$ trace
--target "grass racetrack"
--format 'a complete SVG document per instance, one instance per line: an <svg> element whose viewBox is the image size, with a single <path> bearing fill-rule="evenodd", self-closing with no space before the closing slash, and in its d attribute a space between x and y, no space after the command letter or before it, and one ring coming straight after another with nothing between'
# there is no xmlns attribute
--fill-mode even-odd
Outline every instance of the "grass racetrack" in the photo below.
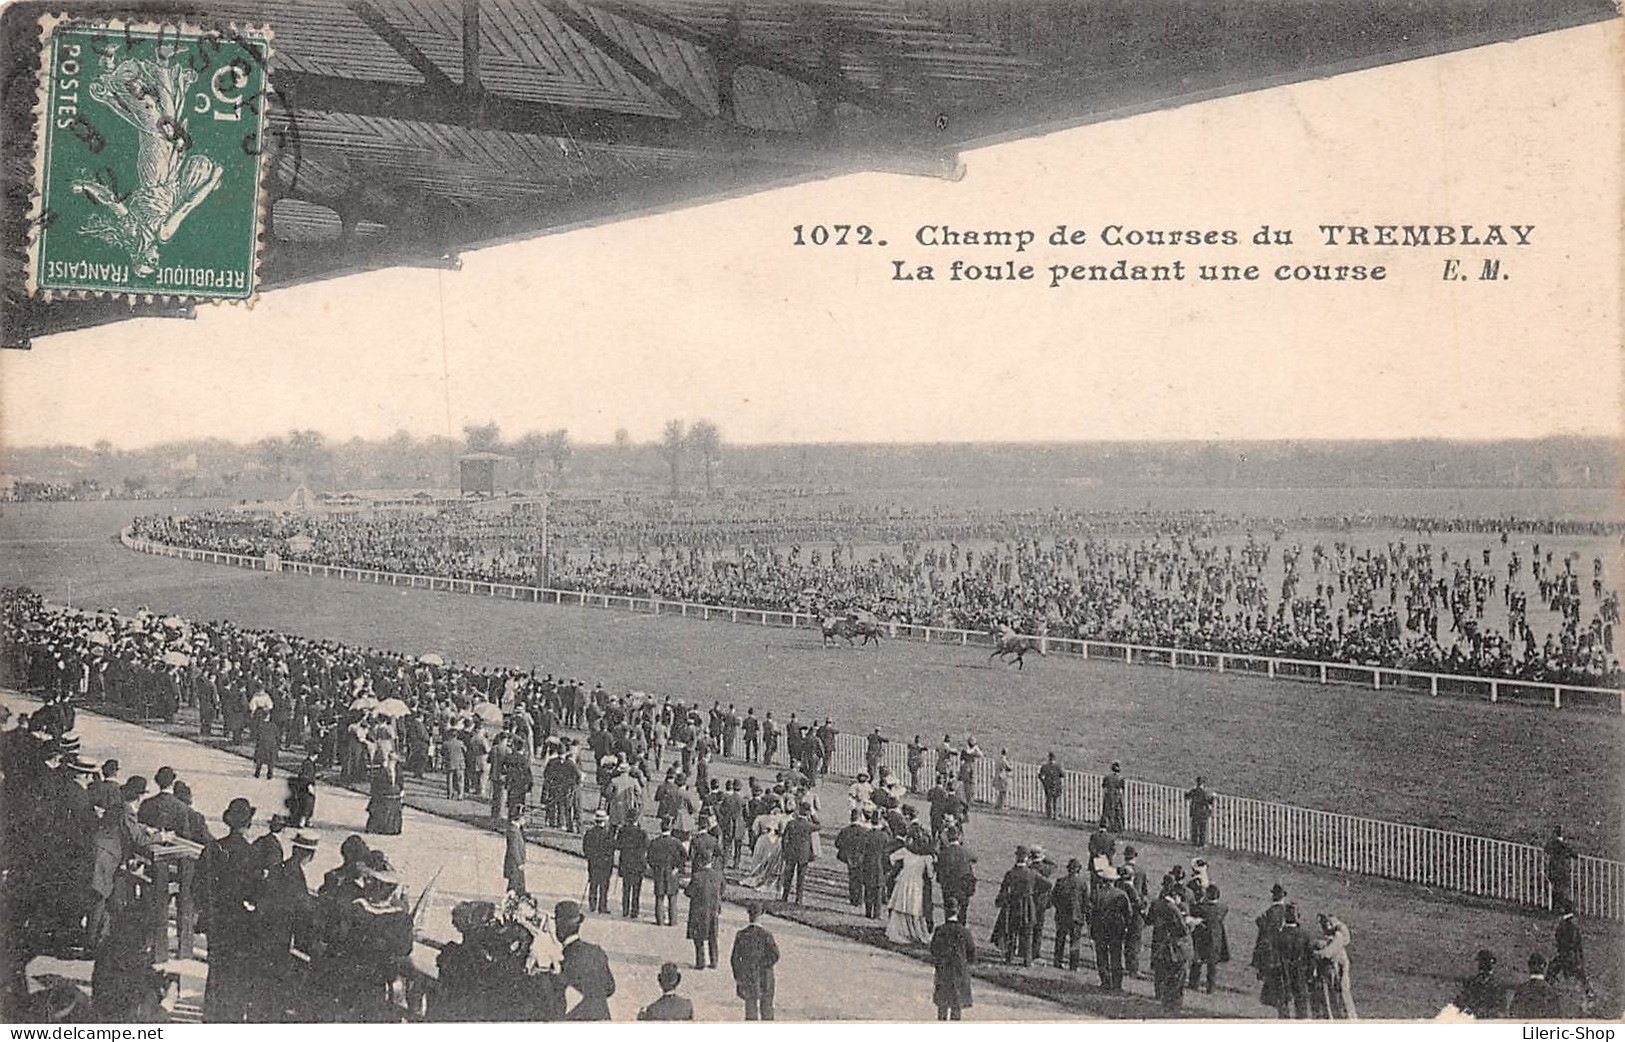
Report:
<svg viewBox="0 0 1625 1042"><path fill-rule="evenodd" d="M1118 758L1130 776L1183 785L1202 773L1218 791L1539 844L1559 821L1582 852L1619 857L1624 850L1619 777L1625 722L1613 716L1389 692L1083 661L1055 655L1030 660L1024 672L987 662L985 650L897 641L866 649L822 649L817 633L397 589L300 576L266 574L137 554L119 547L112 537L135 514L190 512L202 503L9 504L0 519L0 583L30 585L52 600L88 607L156 610L418 653L434 652L476 664L518 665L600 681L613 690L638 689L772 710L776 719L832 716L840 731L866 731L877 724L892 739L974 735L990 754L1005 746L1015 759L1038 760L1051 748L1070 767L1099 771Z"/></svg>

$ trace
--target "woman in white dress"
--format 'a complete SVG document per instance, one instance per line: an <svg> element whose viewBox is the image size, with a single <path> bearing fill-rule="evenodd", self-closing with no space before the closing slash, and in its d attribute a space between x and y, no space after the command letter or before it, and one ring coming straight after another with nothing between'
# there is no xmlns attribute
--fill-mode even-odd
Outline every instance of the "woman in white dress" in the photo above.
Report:
<svg viewBox="0 0 1625 1042"><path fill-rule="evenodd" d="M889 940L901 944L929 944L933 933L929 912L926 906L928 888L933 878L935 858L928 845L916 840L892 853L891 860L901 865L888 907L886 934Z"/></svg>
<svg viewBox="0 0 1625 1042"><path fill-rule="evenodd" d="M756 835L750 865L741 879L741 885L754 888L779 885L782 866L782 853L780 835L783 826L789 819L775 801L755 819L754 828Z"/></svg>

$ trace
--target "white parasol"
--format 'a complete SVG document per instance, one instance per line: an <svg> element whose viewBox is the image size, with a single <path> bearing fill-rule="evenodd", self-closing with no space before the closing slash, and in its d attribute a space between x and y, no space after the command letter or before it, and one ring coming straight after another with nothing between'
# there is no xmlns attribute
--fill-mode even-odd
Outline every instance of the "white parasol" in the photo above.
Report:
<svg viewBox="0 0 1625 1042"><path fill-rule="evenodd" d="M445 662L441 655L434 653L421 655L419 661L420 663L437 667L444 666Z"/></svg>
<svg viewBox="0 0 1625 1042"><path fill-rule="evenodd" d="M397 698L389 698L377 704L373 709L375 715L393 718L403 717L410 712L409 707L401 700Z"/></svg>
<svg viewBox="0 0 1625 1042"><path fill-rule="evenodd" d="M111 643L111 637L107 633L98 631L90 634L87 639L91 643L101 645L107 645Z"/></svg>
<svg viewBox="0 0 1625 1042"><path fill-rule="evenodd" d="M364 694L350 703L349 708L352 710L369 710L378 705L378 700L369 694Z"/></svg>
<svg viewBox="0 0 1625 1042"><path fill-rule="evenodd" d="M490 702L482 702L475 705L472 710L473 714L482 721L490 723L499 724L503 721L503 714L500 707Z"/></svg>
<svg viewBox="0 0 1625 1042"><path fill-rule="evenodd" d="M163 662L169 665L176 666L184 666L189 664L190 659L184 654L178 651L168 651L163 656Z"/></svg>

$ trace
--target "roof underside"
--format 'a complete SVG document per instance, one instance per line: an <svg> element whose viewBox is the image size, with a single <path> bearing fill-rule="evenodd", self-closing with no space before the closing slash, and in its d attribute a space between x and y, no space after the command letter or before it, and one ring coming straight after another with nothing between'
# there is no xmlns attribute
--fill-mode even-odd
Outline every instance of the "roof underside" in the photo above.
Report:
<svg viewBox="0 0 1625 1042"><path fill-rule="evenodd" d="M1614 16L1607 0L836 0L754 3L692 0L229 0L106 8L126 18L176 17L207 26L265 24L276 33L266 186L271 205L261 273L261 289L398 264L453 264L459 250L841 172L869 169L954 177L959 148L1198 99L1493 42ZM26 132L6 134L5 345L131 315L130 305L112 301L29 302L23 297L21 248L27 231L16 185L28 183L32 137ZM5 11L5 68L37 68L37 6L21 3ZM6 119L14 123L29 77L7 80ZM150 303L135 314L187 314L187 308Z"/></svg>

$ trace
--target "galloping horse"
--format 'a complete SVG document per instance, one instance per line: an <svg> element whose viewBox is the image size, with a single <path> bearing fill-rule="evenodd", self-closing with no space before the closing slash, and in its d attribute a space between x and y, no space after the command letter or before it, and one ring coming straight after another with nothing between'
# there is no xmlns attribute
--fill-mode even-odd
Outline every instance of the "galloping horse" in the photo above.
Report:
<svg viewBox="0 0 1625 1042"><path fill-rule="evenodd" d="M1044 651L1040 637L1020 635L1008 626L990 631L995 641L995 647L987 659L990 663L996 658L1002 661L1012 657L1019 671L1023 669L1025 653L1036 652L1042 656Z"/></svg>
<svg viewBox="0 0 1625 1042"><path fill-rule="evenodd" d="M872 642L878 647L882 632L880 624L872 619L850 616L826 616L821 619L822 641L825 647L832 645L839 638L845 638L849 646L854 646L854 638L861 638L861 646L865 646Z"/></svg>

